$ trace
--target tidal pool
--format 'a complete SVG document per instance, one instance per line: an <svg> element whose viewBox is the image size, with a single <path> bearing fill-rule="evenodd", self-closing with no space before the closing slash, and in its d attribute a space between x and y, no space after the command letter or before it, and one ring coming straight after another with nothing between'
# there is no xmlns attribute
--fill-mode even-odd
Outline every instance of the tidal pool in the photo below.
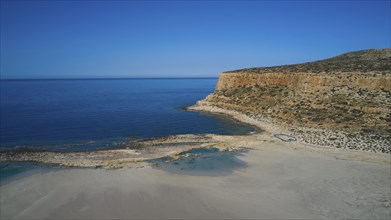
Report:
<svg viewBox="0 0 391 220"><path fill-rule="evenodd" d="M177 160L170 157L166 157L152 161L154 164L156 169L160 169L169 172L186 175L214 176L228 175L233 173L236 170L243 169L247 167L246 163L238 158L236 157L246 152L243 150L236 152L221 152L216 148L197 148L189 151L183 152L179 155L182 156Z"/></svg>

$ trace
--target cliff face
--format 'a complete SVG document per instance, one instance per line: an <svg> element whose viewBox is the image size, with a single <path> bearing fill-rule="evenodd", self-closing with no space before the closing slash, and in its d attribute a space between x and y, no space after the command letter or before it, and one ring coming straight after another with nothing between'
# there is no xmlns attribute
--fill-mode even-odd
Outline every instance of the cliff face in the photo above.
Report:
<svg viewBox="0 0 391 220"><path fill-rule="evenodd" d="M348 86L354 89L360 88L375 92L380 90L389 91L391 90L391 74L369 72L351 72L342 74L337 72L333 72L325 74L323 73L306 73L302 72L290 73L279 72L258 74L248 73L245 71L242 72L234 73L221 73L216 88L216 92L219 92L235 88L262 86L268 86L273 85L294 88L299 91L307 91L311 90L316 91L320 90L322 91L326 91L336 87Z"/></svg>
<svg viewBox="0 0 391 220"><path fill-rule="evenodd" d="M391 139L391 49L371 50L354 52L320 61L294 65L260 68L251 68L221 73L214 93L207 97L203 104L236 111L250 115L263 115L271 118L278 122L309 128L332 129L367 136L373 141Z"/></svg>

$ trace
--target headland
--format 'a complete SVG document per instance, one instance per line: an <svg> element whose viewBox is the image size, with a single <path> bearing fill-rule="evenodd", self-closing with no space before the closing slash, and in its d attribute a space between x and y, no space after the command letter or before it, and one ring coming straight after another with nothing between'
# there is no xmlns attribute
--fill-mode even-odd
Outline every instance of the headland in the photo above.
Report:
<svg viewBox="0 0 391 220"><path fill-rule="evenodd" d="M84 218L93 219L116 218L272 218L279 219L283 218L330 219L349 218L386 219L390 217L391 137L390 127L391 67L391 49L352 52L322 61L275 67L253 68L221 73L215 92L187 109L191 111L201 111L222 114L257 128L256 132L246 135L189 134L129 141L121 146L112 149L69 152L10 150L0 152L0 162L35 162L59 165L67 169L29 175L1 186L1 218L49 218ZM204 171L188 176L185 171L177 173L159 166L156 160L164 159L163 163L175 163L188 158L189 167L196 167L194 158L208 159L197 153L197 149L212 149L222 153L231 153L246 166L233 167L229 175L204 176Z"/></svg>

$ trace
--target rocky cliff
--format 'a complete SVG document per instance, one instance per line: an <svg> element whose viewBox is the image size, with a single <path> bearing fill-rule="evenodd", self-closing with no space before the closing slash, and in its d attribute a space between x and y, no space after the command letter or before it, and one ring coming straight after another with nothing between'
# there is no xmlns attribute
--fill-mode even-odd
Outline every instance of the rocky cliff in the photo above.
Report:
<svg viewBox="0 0 391 220"><path fill-rule="evenodd" d="M301 140L308 143L346 148L385 152L391 153L391 49L383 49L379 50L367 50L348 53L324 60L300 64L270 67L243 69L221 73L215 92L197 104L201 106L211 106L236 111L247 115L259 120L270 118L274 123L287 125L291 128L291 132Z"/></svg>

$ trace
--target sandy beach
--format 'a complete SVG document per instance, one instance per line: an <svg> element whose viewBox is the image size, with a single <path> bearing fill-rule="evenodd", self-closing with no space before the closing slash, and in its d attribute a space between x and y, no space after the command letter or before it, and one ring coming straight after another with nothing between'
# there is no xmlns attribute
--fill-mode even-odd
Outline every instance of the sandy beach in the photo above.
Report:
<svg viewBox="0 0 391 220"><path fill-rule="evenodd" d="M148 219L209 218L304 219L335 219L340 218L359 219L388 219L390 215L391 175L389 155L364 152L348 152L335 149L315 148L292 142L284 142L266 135L251 135L253 141L242 143L249 147L249 151L236 155L237 159L242 161L247 165L222 175L210 175L178 173L154 167L110 169L63 169L47 172L30 174L1 186L1 218L32 219L106 219L120 218L124 219L139 218Z"/></svg>
<svg viewBox="0 0 391 220"><path fill-rule="evenodd" d="M315 146L298 141L285 129L271 123L254 121L240 113L193 107L192 110L219 113L259 128L256 133L245 135L178 135L134 141L116 149L80 152L2 152L0 161L33 161L60 165L60 168L38 171L22 175L1 185L0 206L1 219L172 219L314 219L389 219L391 215L391 158L389 154ZM212 151L216 158L203 157L200 151Z"/></svg>
<svg viewBox="0 0 391 220"><path fill-rule="evenodd" d="M276 219L316 220L321 219L368 219L391 220L391 0L300 1L238 0L207 1L165 0L23 1L0 0L0 219Z"/></svg>

